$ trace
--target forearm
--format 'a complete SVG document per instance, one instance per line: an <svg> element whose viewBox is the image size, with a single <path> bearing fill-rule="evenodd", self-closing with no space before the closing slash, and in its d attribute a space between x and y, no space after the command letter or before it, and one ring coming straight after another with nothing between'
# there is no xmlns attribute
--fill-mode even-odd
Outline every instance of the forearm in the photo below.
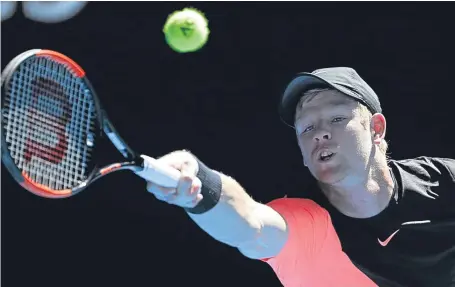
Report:
<svg viewBox="0 0 455 287"><path fill-rule="evenodd" d="M277 254L287 240L288 231L285 220L279 213L269 206L254 201L235 180L209 168L196 157L187 151L176 151L160 158L160 162L170 166L180 171L181 175L178 181L177 187L163 187L151 181L147 182L147 190L158 199L183 208L194 222L208 234L218 241L236 248L244 255L252 259L269 258Z"/></svg>
<svg viewBox="0 0 455 287"><path fill-rule="evenodd" d="M253 240L257 236L261 229L261 224L254 215L254 211L260 204L254 201L235 180L225 175L218 173L221 177L222 187L222 192L219 202L213 208L202 214L194 214L188 213L197 225L216 240L234 247L238 247L245 242Z"/></svg>

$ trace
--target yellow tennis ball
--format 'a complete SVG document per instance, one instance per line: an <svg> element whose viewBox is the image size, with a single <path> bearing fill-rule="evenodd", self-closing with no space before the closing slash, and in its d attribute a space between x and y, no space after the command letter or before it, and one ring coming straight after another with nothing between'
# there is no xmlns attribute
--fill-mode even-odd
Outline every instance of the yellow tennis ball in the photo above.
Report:
<svg viewBox="0 0 455 287"><path fill-rule="evenodd" d="M164 26L163 31L164 32L166 41L171 48L175 51L181 53L193 52L198 50L206 44L210 32L208 26L208 22L203 13L193 8L184 8L186 9L176 11L169 15Z"/></svg>

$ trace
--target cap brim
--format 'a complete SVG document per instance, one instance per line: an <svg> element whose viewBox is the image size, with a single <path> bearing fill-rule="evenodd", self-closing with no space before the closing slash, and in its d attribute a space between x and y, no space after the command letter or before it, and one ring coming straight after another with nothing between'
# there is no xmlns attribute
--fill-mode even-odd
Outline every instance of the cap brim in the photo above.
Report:
<svg viewBox="0 0 455 287"><path fill-rule="evenodd" d="M304 92L312 89L321 88L329 88L339 89L328 82L321 78L310 73L300 73L289 83L285 90L280 102L279 111L280 116L283 121L289 126L294 127L294 123L296 107L301 97Z"/></svg>

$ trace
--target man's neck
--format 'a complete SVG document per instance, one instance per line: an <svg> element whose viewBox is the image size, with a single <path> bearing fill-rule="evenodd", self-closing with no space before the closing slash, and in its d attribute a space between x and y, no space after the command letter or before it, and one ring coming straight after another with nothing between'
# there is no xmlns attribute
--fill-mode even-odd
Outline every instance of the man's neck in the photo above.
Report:
<svg viewBox="0 0 455 287"><path fill-rule="evenodd" d="M328 199L330 203L342 213L349 217L358 218L368 218L377 215L387 207L393 194L394 182L390 173L387 163L385 162L380 164L375 164L375 167L371 167L368 175L364 175L363 178L357 178L351 177L344 179L333 185L320 184L321 189Z"/></svg>

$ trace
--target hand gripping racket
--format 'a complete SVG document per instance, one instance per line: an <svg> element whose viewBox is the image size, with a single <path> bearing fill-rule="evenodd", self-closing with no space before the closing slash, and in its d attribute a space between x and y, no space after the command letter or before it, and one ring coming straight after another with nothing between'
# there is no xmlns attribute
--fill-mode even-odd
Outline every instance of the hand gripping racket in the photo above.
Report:
<svg viewBox="0 0 455 287"><path fill-rule="evenodd" d="M1 141L2 161L12 176L22 187L39 196L50 198L62 198L71 196L83 190L89 185L101 177L118 170L130 170L147 180L168 187L176 187L181 173L175 169L160 163L147 155L139 155L129 147L116 131L101 106L98 98L83 70L75 61L60 53L49 50L34 49L25 52L15 57L6 67L1 77L2 95ZM124 157L122 161L101 165L99 155L103 139L108 139Z"/></svg>

